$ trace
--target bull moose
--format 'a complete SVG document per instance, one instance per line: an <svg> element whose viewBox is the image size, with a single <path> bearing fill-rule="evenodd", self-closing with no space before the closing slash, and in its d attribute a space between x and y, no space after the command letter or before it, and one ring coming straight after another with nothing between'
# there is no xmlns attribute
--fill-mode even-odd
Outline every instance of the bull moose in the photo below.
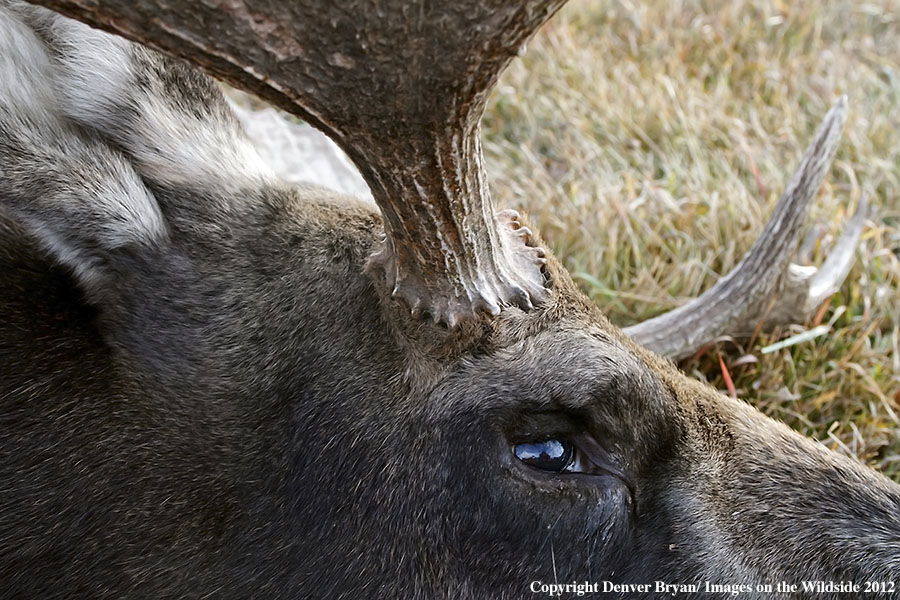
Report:
<svg viewBox="0 0 900 600"><path fill-rule="evenodd" d="M518 50L564 0L343 0L339 2L259 0L175 3L152 0L41 0L69 17L17 1L1 0L0 16L0 598L317 598L518 599L577 590L607 597L774 597L757 583L810 583L778 597L855 598L860 585L875 584L881 597L895 597L900 564L900 486L685 375L652 350L675 356L718 325L709 304L728 322L764 318L761 308L786 279L765 274L785 265L796 245L792 233L828 171L848 108L842 98L824 119L762 238L739 267L699 301L625 333L609 323L515 212L494 209L484 173L478 129L487 93ZM284 185L259 159L213 81L170 53L301 116L331 136L358 166L381 210L322 189ZM87 26L82 21L152 46L155 50ZM807 300L823 287L804 282Z"/></svg>

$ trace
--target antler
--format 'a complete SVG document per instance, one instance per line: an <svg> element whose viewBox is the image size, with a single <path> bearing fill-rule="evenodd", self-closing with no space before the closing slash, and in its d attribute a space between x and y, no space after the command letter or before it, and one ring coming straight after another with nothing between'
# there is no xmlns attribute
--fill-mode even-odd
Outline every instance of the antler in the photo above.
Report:
<svg viewBox="0 0 900 600"><path fill-rule="evenodd" d="M810 202L816 195L830 169L846 118L847 100L842 96L827 114L778 203L771 218L749 252L735 268L701 296L682 306L657 317L625 329L626 333L642 344L660 354L675 358L687 356L710 341L724 334L737 335L751 333L761 322L771 326L804 321L842 282L852 265L867 210L864 197L846 230L821 270L790 263L800 244L800 235Z"/></svg>
<svg viewBox="0 0 900 600"><path fill-rule="evenodd" d="M541 270L544 252L530 244L530 231L520 226L515 211L495 212L485 181L479 128L487 94L520 47L566 0L423 0L419 2L348 0L338 3L265 0L225 0L197 3L171 3L158 0L37 0L54 10L186 59L234 85L254 93L315 125L338 143L358 167L384 215L386 240L370 261L370 270L381 275L395 296L403 297L414 312L451 325L479 310L495 314L507 303L527 309L546 297ZM866 213L864 199L834 253L820 271L791 264L807 208L829 170L846 116L845 97L829 112L759 239L738 266L700 297L668 313L626 329L626 333L659 354L684 357L720 335L752 332L760 322L771 324L801 321L837 287L849 271Z"/></svg>
<svg viewBox="0 0 900 600"><path fill-rule="evenodd" d="M543 250L530 246L528 229L520 227L515 212L496 213L486 183L479 133L486 98L496 79L529 38L566 0L423 0L418 2L355 0L336 2L283 2L262 0L174 3L159 0L39 0L39 4L190 61L231 84L254 93L313 124L335 140L359 168L384 216L386 241L369 263L376 273L381 270L394 295L406 299L415 315L426 314L451 325L480 309L496 315L505 303L527 308L546 297L542 272Z"/></svg>
<svg viewBox="0 0 900 600"><path fill-rule="evenodd" d="M835 109L838 114L830 114L790 187L780 200L768 225L753 248L739 265L704 296L674 311L626 329L628 333L658 353L675 358L680 358L691 354L709 342L725 335L736 336L751 335L761 323L767 329L780 325L803 322L813 314L829 296L837 291L853 265L856 250L868 212L866 197L861 199L856 212L820 269L794 264L791 260L796 251L808 205L816 195L816 179L824 176L829 167L846 111L845 100L841 99ZM303 137L305 130L282 119L272 120L270 113L257 113L269 126L266 137L257 141L264 145L274 136ZM309 156L292 156L291 172L302 170ZM760 276L756 271L760 266L768 266ZM278 153L273 147L269 152Z"/></svg>

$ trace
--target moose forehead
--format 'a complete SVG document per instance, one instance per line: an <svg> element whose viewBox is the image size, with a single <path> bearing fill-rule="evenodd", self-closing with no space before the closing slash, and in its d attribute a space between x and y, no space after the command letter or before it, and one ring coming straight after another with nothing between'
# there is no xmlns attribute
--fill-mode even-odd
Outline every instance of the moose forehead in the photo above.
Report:
<svg viewBox="0 0 900 600"><path fill-rule="evenodd" d="M488 355L468 359L431 394L430 410L440 413L461 411L490 412L557 412L580 416L591 416L610 423L628 420L632 427L641 422L656 421L672 410L673 396L649 367L617 340L598 329L562 328L539 333Z"/></svg>

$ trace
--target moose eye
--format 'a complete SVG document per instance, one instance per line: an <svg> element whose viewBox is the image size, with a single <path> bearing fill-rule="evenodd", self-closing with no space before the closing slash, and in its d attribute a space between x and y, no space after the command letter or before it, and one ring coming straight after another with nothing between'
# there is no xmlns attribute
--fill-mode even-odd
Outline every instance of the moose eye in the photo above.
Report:
<svg viewBox="0 0 900 600"><path fill-rule="evenodd" d="M545 471L554 472L576 473L585 472L578 449L573 443L564 438L550 438L540 441L517 444L514 448L514 455L524 463L534 468Z"/></svg>

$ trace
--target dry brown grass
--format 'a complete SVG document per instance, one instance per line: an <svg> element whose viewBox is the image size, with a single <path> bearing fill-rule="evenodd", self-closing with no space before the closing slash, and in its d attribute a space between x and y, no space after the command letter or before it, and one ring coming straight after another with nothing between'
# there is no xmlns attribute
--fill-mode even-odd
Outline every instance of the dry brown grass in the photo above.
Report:
<svg viewBox="0 0 900 600"><path fill-rule="evenodd" d="M844 453L856 456L900 481L900 199L900 2L840 0L825 3L751 2L575 0L537 36L523 60L515 61L494 93L485 122L485 144L495 195L501 205L525 208L562 261L617 324L626 325L668 310L712 285L719 275L732 268L755 239L819 121L839 94L849 95L851 113L832 173L813 209L810 224L821 228L811 260L818 265L866 188L875 207L850 277L822 315L831 332L810 342L762 355L761 347L803 330L809 323L771 333L754 342L724 342L682 365L685 370L725 390L718 356L723 356L740 395L768 414Z"/></svg>

